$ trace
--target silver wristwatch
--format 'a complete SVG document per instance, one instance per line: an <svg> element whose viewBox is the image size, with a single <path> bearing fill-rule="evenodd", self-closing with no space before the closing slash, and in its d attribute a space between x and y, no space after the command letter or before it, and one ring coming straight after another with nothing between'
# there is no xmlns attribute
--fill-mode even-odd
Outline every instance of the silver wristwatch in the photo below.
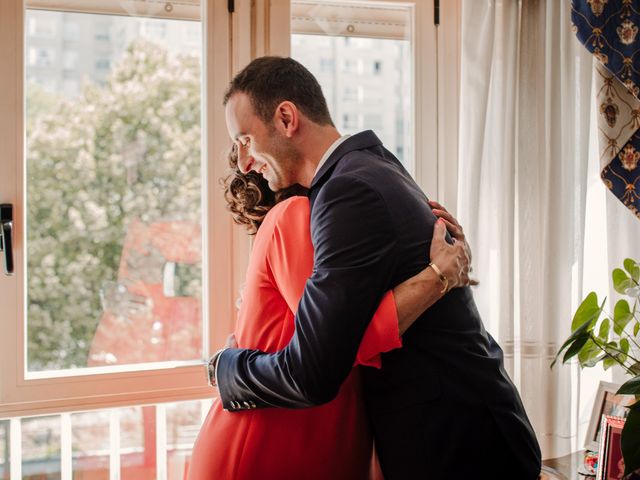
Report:
<svg viewBox="0 0 640 480"><path fill-rule="evenodd" d="M208 385L212 387L217 387L217 377L216 373L217 362L220 355L226 348L218 350L213 356L212 355L205 365Z"/></svg>

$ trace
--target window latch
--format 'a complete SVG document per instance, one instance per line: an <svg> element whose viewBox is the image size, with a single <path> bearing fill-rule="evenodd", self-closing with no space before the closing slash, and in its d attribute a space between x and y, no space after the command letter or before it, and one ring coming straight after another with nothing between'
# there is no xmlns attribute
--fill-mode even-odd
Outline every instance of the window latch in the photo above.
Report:
<svg viewBox="0 0 640 480"><path fill-rule="evenodd" d="M10 276L14 274L13 249L13 204L0 204L0 252L4 252L4 267L5 275Z"/></svg>

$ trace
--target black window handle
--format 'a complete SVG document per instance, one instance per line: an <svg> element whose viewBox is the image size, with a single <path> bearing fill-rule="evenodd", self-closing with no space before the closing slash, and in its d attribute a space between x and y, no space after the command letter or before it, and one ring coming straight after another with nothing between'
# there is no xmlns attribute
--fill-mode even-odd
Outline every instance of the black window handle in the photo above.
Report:
<svg viewBox="0 0 640 480"><path fill-rule="evenodd" d="M13 208L12 204L0 204L0 251L4 252L4 270L6 275L13 275L14 271L13 252Z"/></svg>

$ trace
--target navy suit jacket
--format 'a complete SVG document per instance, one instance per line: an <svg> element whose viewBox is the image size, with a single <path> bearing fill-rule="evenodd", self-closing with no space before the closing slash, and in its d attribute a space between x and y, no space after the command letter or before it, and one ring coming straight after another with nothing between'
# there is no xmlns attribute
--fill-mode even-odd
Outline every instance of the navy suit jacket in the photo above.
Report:
<svg viewBox="0 0 640 480"><path fill-rule="evenodd" d="M306 285L296 316L295 333L289 345L280 352L269 354L254 350L228 349L218 359L217 378L223 407L231 411L255 407L303 408L318 405L333 399L352 368L361 339L384 293L426 267L436 218L428 205L425 195L395 157L385 148L373 132L365 131L347 139L333 152L314 178L309 191L311 206L311 234L315 252L313 273ZM485 410L493 423L532 468L539 471L540 451L517 391L505 371L502 350L484 328L469 287L452 290L422 315L403 336L403 348L382 355L382 369L365 368L365 393L378 447L389 442L378 442L378 435L396 435L387 431L384 420L395 413L426 404L437 415L438 405L464 405ZM427 444L443 439L425 438Z"/></svg>

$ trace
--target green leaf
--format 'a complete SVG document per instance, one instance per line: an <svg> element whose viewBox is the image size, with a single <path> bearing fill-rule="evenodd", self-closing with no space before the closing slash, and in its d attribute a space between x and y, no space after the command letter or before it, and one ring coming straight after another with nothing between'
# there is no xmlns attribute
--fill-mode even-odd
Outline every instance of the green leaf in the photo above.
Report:
<svg viewBox="0 0 640 480"><path fill-rule="evenodd" d="M619 364L619 354L618 350L619 350L617 342L612 341L603 346L603 348L608 355L603 361L603 366L605 370L609 369L611 367Z"/></svg>
<svg viewBox="0 0 640 480"><path fill-rule="evenodd" d="M640 330L640 323L636 322L633 328L633 333L634 337L637 337Z"/></svg>
<svg viewBox="0 0 640 480"><path fill-rule="evenodd" d="M633 260L634 259L626 258L623 263L625 269L636 283L640 281L640 265Z"/></svg>
<svg viewBox="0 0 640 480"><path fill-rule="evenodd" d="M578 354L578 358L579 362L582 367L591 367L595 365L595 360L602 351L602 350L590 337L584 345L580 350Z"/></svg>
<svg viewBox="0 0 640 480"><path fill-rule="evenodd" d="M627 381L620 387L616 393L616 395L628 394L633 395L640 394L640 375L639 375Z"/></svg>
<svg viewBox="0 0 640 480"><path fill-rule="evenodd" d="M598 337L599 338L604 342L608 340L610 328L610 321L608 318L604 318L600 325Z"/></svg>
<svg viewBox="0 0 640 480"><path fill-rule="evenodd" d="M568 347L572 352L567 351L563 359L563 363L572 357L576 355L589 338L591 331L599 316L602 310L606 297L603 301L602 305L598 306L596 292L591 292L583 301L575 313L572 323L572 333L559 350L549 368L553 368L563 351Z"/></svg>
<svg viewBox="0 0 640 480"><path fill-rule="evenodd" d="M615 358L610 357L612 356L607 356L603 361L603 367L606 371L607 370L613 366L618 365L618 363Z"/></svg>
<svg viewBox="0 0 640 480"><path fill-rule="evenodd" d="M618 352L619 349L618 344L616 341L610 341L603 346L604 350L611 355L615 356Z"/></svg>
<svg viewBox="0 0 640 480"><path fill-rule="evenodd" d="M625 466L624 476L640 468L640 408L636 402L630 409L629 413L622 431L621 438L621 448Z"/></svg>
<svg viewBox="0 0 640 480"><path fill-rule="evenodd" d="M598 304L597 294L591 291L583 301L576 311L571 326L573 334L586 325L590 326L593 321L599 316L602 309Z"/></svg>
<svg viewBox="0 0 640 480"><path fill-rule="evenodd" d="M621 269L614 269L612 273L613 284L614 288L618 293L622 294L626 294L627 289L633 287L634 283L632 279Z"/></svg>
<svg viewBox="0 0 640 480"><path fill-rule="evenodd" d="M627 338L623 338L621 339L620 340L620 350L623 352L619 354L618 359L622 364L626 363L630 346L629 342Z"/></svg>
<svg viewBox="0 0 640 480"><path fill-rule="evenodd" d="M622 299L615 304L614 310L614 330L616 334L620 335L623 331L628 323L633 319L633 315L630 309L629 304L626 300Z"/></svg>
<svg viewBox="0 0 640 480"><path fill-rule="evenodd" d="M578 354L583 347L590 338L589 334L584 334L579 336L567 350L563 358L563 363L565 363L574 356Z"/></svg>
<svg viewBox="0 0 640 480"><path fill-rule="evenodd" d="M620 342L620 350L625 354L627 354L629 350L630 346L629 342L627 338L621 338L619 344Z"/></svg>

